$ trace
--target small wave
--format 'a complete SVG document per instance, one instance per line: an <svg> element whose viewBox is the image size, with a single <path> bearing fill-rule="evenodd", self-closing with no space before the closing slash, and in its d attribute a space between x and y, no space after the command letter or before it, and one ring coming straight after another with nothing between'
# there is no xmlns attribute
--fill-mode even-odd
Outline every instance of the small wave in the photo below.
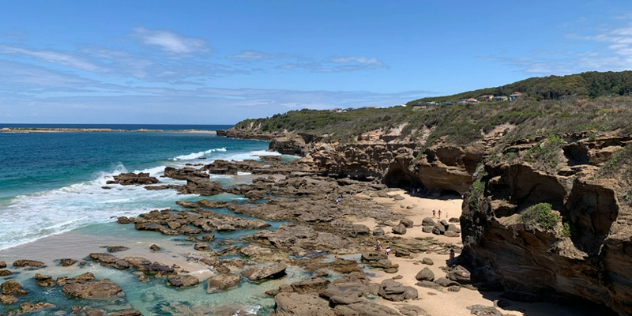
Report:
<svg viewBox="0 0 632 316"><path fill-rule="evenodd" d="M191 153L187 155L182 155L171 158L172 161L185 160L191 160L203 157L214 152L227 152L226 148L216 148L214 149L210 149L208 150L195 153Z"/></svg>

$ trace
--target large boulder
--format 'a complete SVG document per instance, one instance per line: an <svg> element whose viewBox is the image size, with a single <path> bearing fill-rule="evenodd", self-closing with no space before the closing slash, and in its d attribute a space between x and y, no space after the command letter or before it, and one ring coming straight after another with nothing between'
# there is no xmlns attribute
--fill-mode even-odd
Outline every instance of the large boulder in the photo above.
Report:
<svg viewBox="0 0 632 316"><path fill-rule="evenodd" d="M385 299L397 302L407 299L417 298L418 294L416 289L412 287L405 287L400 283L391 279L385 279L380 285L378 293L379 296Z"/></svg>
<svg viewBox="0 0 632 316"><path fill-rule="evenodd" d="M35 278L36 282L36 285L43 287L49 287L55 285L55 281L53 280L52 276L48 275L44 275L37 273L34 278Z"/></svg>
<svg viewBox="0 0 632 316"><path fill-rule="evenodd" d="M2 292L2 294L9 295L24 295L28 294L28 292L22 289L22 285L18 282L14 280L9 280L0 284L0 288Z"/></svg>
<svg viewBox="0 0 632 316"><path fill-rule="evenodd" d="M199 283L199 279L195 276L189 275L177 275L175 276L170 276L168 279L168 283L173 286L177 288L179 288L190 287L198 284Z"/></svg>
<svg viewBox="0 0 632 316"><path fill-rule="evenodd" d="M432 226L434 227L436 225L435 221L431 218L429 217L425 217L422 221L422 226Z"/></svg>
<svg viewBox="0 0 632 316"><path fill-rule="evenodd" d="M149 173L141 173L136 174L132 173L122 173L118 175L114 176L114 181L108 181L107 184L113 184L117 183L123 185L143 185L159 183L160 182L156 177L151 177Z"/></svg>
<svg viewBox="0 0 632 316"><path fill-rule="evenodd" d="M409 228L413 227L414 222L412 220L408 219L404 219L400 220L400 225L403 225L407 228Z"/></svg>
<svg viewBox="0 0 632 316"><path fill-rule="evenodd" d="M471 273L465 268L459 265L457 265L447 272L446 277L447 278L451 280L455 281L461 284L467 284L472 283L471 277Z"/></svg>
<svg viewBox="0 0 632 316"><path fill-rule="evenodd" d="M228 289L237 286L241 280L241 276L238 274L232 273L223 274L215 275L211 277L207 281L207 293L213 293L217 291L227 290Z"/></svg>
<svg viewBox="0 0 632 316"><path fill-rule="evenodd" d="M286 274L285 271L288 265L281 263L274 263L276 264L269 265L265 267L256 267L245 270L241 274L249 280L252 281L261 281L267 279L276 279L282 277Z"/></svg>
<svg viewBox="0 0 632 316"><path fill-rule="evenodd" d="M40 267L44 266L44 263L40 261L32 260L20 259L22 260L17 260L13 263L13 267Z"/></svg>
<svg viewBox="0 0 632 316"><path fill-rule="evenodd" d="M406 234L407 229L405 228L407 227L402 224L401 223L393 227L392 228L392 232L395 234L402 235Z"/></svg>
<svg viewBox="0 0 632 316"><path fill-rule="evenodd" d="M434 281L434 279L435 277L433 272L427 267L425 267L425 268L418 272L415 278L419 281Z"/></svg>
<svg viewBox="0 0 632 316"><path fill-rule="evenodd" d="M0 261L0 269L6 268L7 266L6 262L4 261Z"/></svg>
<svg viewBox="0 0 632 316"><path fill-rule="evenodd" d="M302 294L281 292L275 296L276 314L278 316L334 316L334 311L328 307L328 302L313 294Z"/></svg>
<svg viewBox="0 0 632 316"><path fill-rule="evenodd" d="M69 297L89 299L104 299L116 296L123 296L124 294L123 290L116 284L108 279L104 279L100 281L90 281L82 282L68 283L62 288L62 292Z"/></svg>

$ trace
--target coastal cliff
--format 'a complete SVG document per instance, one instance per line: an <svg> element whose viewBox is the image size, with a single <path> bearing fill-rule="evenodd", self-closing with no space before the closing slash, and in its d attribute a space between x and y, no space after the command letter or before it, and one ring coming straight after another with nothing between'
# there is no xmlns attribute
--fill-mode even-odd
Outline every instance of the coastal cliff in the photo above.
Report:
<svg viewBox="0 0 632 316"><path fill-rule="evenodd" d="M473 281L482 289L502 290L511 299L525 301L545 300L563 302L584 299L607 306L621 315L632 315L632 201L632 136L629 130L629 123L613 124L606 131L582 131L572 122L557 123L557 132L545 126L552 120L540 118L518 125L504 123L479 132L480 136L463 143L442 135L429 140L428 133L421 136L394 134L391 127L359 133L344 141L325 134L288 131L269 133L253 128L217 132L221 136L270 140L270 150L302 156L301 161L319 175L380 183L396 188L418 189L427 196L456 193L464 197L461 219L463 250L458 262L471 270ZM577 115L588 122L595 119ZM628 109L615 113L627 115Z"/></svg>

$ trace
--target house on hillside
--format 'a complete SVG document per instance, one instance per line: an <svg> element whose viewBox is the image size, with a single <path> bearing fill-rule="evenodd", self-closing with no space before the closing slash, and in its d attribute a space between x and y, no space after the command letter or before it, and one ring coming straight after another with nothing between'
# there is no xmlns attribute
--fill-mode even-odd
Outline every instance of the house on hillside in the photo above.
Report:
<svg viewBox="0 0 632 316"><path fill-rule="evenodd" d="M493 97L492 101L496 102L507 101L508 99L508 97L506 96L497 96Z"/></svg>
<svg viewBox="0 0 632 316"><path fill-rule="evenodd" d="M495 97L492 95L481 95L483 96L479 96L477 99L480 101L486 102L490 101Z"/></svg>
<svg viewBox="0 0 632 316"><path fill-rule="evenodd" d="M523 96L523 94L519 92L515 92L509 96L509 100L512 101L518 98Z"/></svg>
<svg viewBox="0 0 632 316"><path fill-rule="evenodd" d="M466 104L476 104L479 102L474 98L469 98L467 99L462 99L457 102L457 104L463 105Z"/></svg>

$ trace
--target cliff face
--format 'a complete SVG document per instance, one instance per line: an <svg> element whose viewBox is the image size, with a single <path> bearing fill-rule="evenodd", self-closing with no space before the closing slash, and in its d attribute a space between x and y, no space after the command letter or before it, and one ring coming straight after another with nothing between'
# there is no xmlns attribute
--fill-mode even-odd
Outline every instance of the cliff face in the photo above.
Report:
<svg viewBox="0 0 632 316"><path fill-rule="evenodd" d="M528 162L530 153L547 151L546 139L523 140L504 148L500 155L511 159L493 159L495 139L488 139L465 146L448 145L440 140L420 153L421 144L413 142L387 142L381 139L350 144L328 143L315 136L284 134L282 138L272 141L270 147L281 152L304 155L303 162L316 172L325 175L379 181L391 187L408 187L425 188L430 193L455 192L464 195L463 212L461 223L464 248L460 261L472 269L473 278L485 286L503 290L515 299L528 300L582 298L605 305L623 315L632 315L632 203L624 200L632 183L630 176L615 170L614 175L604 176L599 170L626 145L632 143L632 137L605 136L591 139L588 134L562 136L559 147L554 147L548 155L554 159L543 166L534 161ZM549 229L522 219L521 214L538 203L549 203L558 221ZM476 197L471 195L473 179L479 179L483 187Z"/></svg>
<svg viewBox="0 0 632 316"><path fill-rule="evenodd" d="M516 299L531 300L579 297L603 304L623 315L632 315L632 211L627 202L621 200L629 186L629 180L618 176L607 178L600 175L599 167L624 145L632 139L612 137L590 141L570 139L559 154L567 158L557 167L557 173L538 171L528 162L485 163L485 174L481 178L484 188L482 196L465 196L461 220L464 247L462 260L471 266L473 274L478 281L503 290ZM549 229L527 222L520 216L530 207L539 203L550 203L554 213L559 213L560 221Z"/></svg>

